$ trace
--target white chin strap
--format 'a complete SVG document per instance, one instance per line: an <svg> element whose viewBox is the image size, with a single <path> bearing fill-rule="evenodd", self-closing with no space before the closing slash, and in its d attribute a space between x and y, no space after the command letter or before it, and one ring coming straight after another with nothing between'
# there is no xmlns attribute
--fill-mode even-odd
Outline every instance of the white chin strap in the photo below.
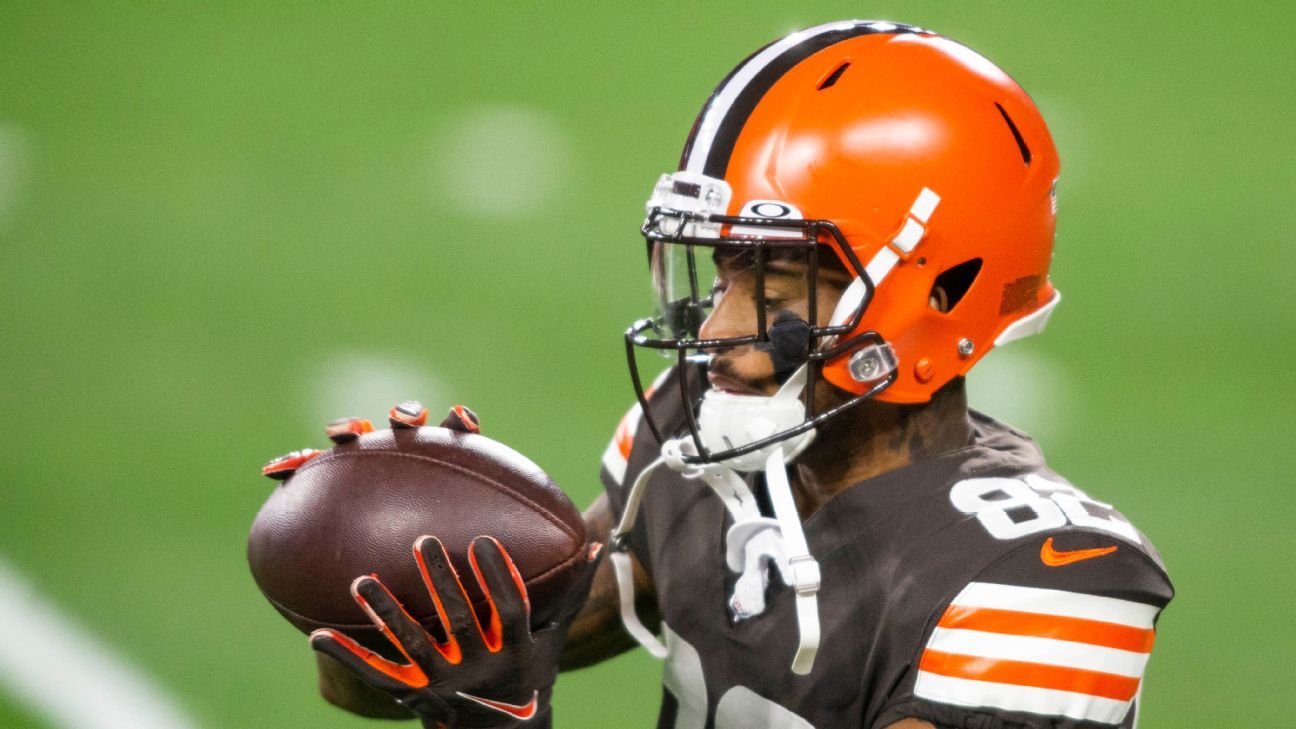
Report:
<svg viewBox="0 0 1296 729"><path fill-rule="evenodd" d="M726 563L731 570L740 574L729 602L731 614L737 622L760 615L765 609L764 597L771 565L779 571L783 583L794 588L799 636L798 648L790 668L799 675L810 673L821 638L816 596L821 582L819 565L810 553L787 478L787 464L808 446L816 433L810 431L718 464L687 465L683 457L697 455L693 441L687 437L664 442L661 455L638 474L629 494L621 520L612 534L610 554L618 583L621 618L628 632L655 657L664 659L668 650L642 623L635 612L633 579L628 544L650 475L664 463L687 480L703 480L721 500L735 522L726 535ZM773 397L741 396L711 390L704 395L698 421L704 444L713 452L741 447L797 425L805 419L805 405L799 400L807 375L803 365ZM763 469L775 519L762 516L750 488L738 471L751 471Z"/></svg>

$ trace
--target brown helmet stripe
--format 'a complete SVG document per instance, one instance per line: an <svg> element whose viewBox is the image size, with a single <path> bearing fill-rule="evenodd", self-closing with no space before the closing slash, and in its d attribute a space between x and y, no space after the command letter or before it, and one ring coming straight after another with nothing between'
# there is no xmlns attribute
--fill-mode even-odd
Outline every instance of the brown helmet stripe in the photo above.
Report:
<svg viewBox="0 0 1296 729"><path fill-rule="evenodd" d="M769 44L750 56L732 70L710 96L696 120L681 157L680 169L723 179L739 134L758 103L779 79L792 68L815 53L847 39L864 35L926 32L916 27L881 21L847 21L827 24L797 32Z"/></svg>

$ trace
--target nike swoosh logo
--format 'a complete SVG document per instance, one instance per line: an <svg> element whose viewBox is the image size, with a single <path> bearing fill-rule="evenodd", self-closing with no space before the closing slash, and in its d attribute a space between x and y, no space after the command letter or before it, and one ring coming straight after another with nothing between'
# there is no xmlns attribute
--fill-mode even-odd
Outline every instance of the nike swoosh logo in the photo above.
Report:
<svg viewBox="0 0 1296 729"><path fill-rule="evenodd" d="M522 705L517 705L476 696L459 691L455 693L461 697L518 719L524 721L531 719L536 715L538 707L538 691L534 691L530 701Z"/></svg>
<svg viewBox="0 0 1296 729"><path fill-rule="evenodd" d="M1111 554L1117 550L1117 546L1113 545L1108 547L1060 551L1054 549L1052 536L1043 543L1040 554L1041 561L1047 566L1058 567Z"/></svg>

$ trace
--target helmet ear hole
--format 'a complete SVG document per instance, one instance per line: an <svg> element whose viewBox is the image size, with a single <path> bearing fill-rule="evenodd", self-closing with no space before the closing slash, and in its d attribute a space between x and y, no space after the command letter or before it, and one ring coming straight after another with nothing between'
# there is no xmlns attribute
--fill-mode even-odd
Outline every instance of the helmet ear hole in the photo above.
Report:
<svg viewBox="0 0 1296 729"><path fill-rule="evenodd" d="M982 258L974 258L947 269L936 277L929 296L929 302L934 309L943 313L951 313L973 284L982 267Z"/></svg>

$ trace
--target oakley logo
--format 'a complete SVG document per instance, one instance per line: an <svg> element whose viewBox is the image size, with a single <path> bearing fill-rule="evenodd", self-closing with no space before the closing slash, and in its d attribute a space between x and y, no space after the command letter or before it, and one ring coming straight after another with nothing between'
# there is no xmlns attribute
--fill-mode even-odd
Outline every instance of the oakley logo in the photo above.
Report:
<svg viewBox="0 0 1296 729"><path fill-rule="evenodd" d="M785 202L773 200L753 200L744 205L739 215L743 217L756 217L770 219L801 219L802 215L795 207Z"/></svg>

